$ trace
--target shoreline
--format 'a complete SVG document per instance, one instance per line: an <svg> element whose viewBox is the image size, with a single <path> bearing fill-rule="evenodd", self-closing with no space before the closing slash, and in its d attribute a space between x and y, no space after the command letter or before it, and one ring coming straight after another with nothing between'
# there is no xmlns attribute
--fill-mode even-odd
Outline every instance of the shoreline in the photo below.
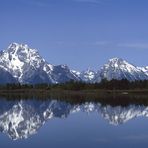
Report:
<svg viewBox="0 0 148 148"><path fill-rule="evenodd" d="M81 90L77 91L71 90L72 91L66 90L60 90L54 89L50 90L42 89L16 89L12 90L0 90L0 99L6 99L11 101L16 100L31 100L33 99L42 101L49 100L55 100L64 101L74 104L72 103L78 104L76 103L93 102L100 103L104 105L109 105L107 104L114 106L125 106L134 104L135 105L144 105L148 106L148 90L103 90Z"/></svg>

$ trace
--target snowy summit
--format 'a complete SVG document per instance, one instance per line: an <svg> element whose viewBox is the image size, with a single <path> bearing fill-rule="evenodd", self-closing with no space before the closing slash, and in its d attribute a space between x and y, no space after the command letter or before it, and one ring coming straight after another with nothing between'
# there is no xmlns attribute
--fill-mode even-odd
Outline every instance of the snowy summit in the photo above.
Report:
<svg viewBox="0 0 148 148"><path fill-rule="evenodd" d="M126 79L130 81L139 80L143 80L148 79L148 67L137 67L120 58L114 58L109 60L107 64L103 65L101 69L96 72L92 70L88 69L85 71L80 72L73 70L72 70L66 65L56 65L56 66L48 63L45 59L41 57L38 51L38 50L30 48L28 45L25 44L11 43L6 50L1 51L0 56L0 74L1 78L0 83L13 83L15 82L32 84L39 83L61 83L66 82L71 80L78 81L82 81L92 83L99 82L104 78L108 80L115 79L119 80L124 79Z"/></svg>

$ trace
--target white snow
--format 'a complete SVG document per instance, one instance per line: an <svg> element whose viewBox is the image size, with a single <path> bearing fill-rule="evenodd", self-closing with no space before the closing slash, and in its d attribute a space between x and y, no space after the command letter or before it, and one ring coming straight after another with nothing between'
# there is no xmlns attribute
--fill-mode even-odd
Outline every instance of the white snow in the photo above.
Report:
<svg viewBox="0 0 148 148"><path fill-rule="evenodd" d="M148 79L148 66L146 67L137 67L133 65L122 59L116 57L116 58L109 59L108 63L106 64L98 71L97 72L90 69L90 68L85 71L80 72L75 70L70 70L67 65L61 65L55 66L46 62L46 60L41 57L36 49L29 48L29 46L25 44L12 43L8 48L1 53L0 58L0 67L4 68L7 71L11 73L13 77L17 78L20 83L26 83L27 79L29 79L36 71L40 71L41 73L45 72L48 76L48 79L53 83L58 83L62 82L62 77L64 77L64 82L66 76L68 81L72 79L77 81L81 80L85 82L93 83L98 82L105 78L108 80L115 79L127 79L131 81L138 80L143 80ZM43 80L45 75L40 75L40 79L41 77Z"/></svg>

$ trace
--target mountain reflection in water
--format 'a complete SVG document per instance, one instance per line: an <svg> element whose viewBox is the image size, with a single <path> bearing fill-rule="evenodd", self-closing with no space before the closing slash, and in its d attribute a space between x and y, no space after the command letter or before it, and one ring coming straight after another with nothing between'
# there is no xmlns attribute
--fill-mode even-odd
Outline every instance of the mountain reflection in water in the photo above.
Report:
<svg viewBox="0 0 148 148"><path fill-rule="evenodd" d="M112 126L116 126L124 123L134 118L142 116L148 117L148 107L143 105L139 105L119 106L114 106L106 105L104 106L99 103L86 102L81 104L71 104L63 101L51 100L42 101L38 100L28 100L12 101L8 101L4 99L0 99L0 131L5 134L9 136L12 140L23 139L27 138L37 133L40 127L41 127L49 120L56 118L66 118L71 114L79 112L89 113L92 112L96 112L105 119L108 123L114 125Z"/></svg>

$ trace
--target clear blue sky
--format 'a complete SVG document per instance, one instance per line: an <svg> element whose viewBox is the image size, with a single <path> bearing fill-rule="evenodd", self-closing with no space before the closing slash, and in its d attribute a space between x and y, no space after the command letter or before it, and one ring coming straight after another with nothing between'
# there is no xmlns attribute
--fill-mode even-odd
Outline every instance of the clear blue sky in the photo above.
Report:
<svg viewBox="0 0 148 148"><path fill-rule="evenodd" d="M123 58L139 66L143 66L148 65L148 0L0 0L0 49L5 49L12 42L25 43L33 48L37 48L42 56L50 63L55 64L67 64L72 68L78 70L84 70L90 67L93 69L99 69L100 66L107 62L108 58L117 57Z"/></svg>

